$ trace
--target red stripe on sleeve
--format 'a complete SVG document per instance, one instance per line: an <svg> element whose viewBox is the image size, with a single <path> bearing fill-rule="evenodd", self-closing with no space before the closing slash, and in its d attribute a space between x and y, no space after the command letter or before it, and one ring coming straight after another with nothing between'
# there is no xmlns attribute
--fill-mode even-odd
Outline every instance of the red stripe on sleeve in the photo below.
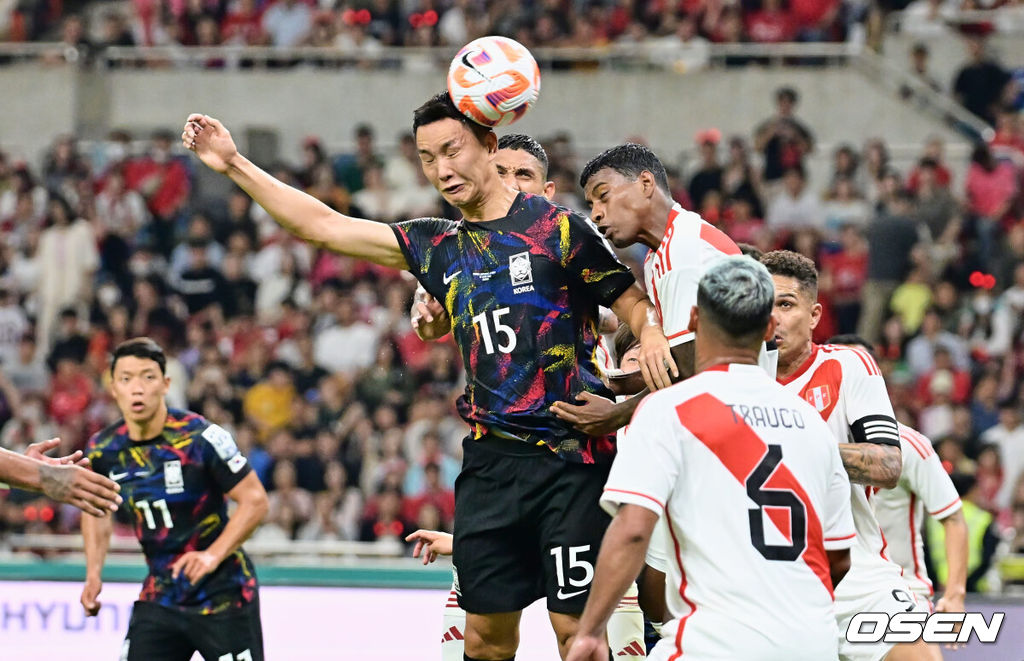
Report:
<svg viewBox="0 0 1024 661"><path fill-rule="evenodd" d="M619 493L633 495L642 497L652 501L664 510L665 505L657 499L649 495L642 493L633 491L610 488L607 488L603 491L608 492Z"/></svg>

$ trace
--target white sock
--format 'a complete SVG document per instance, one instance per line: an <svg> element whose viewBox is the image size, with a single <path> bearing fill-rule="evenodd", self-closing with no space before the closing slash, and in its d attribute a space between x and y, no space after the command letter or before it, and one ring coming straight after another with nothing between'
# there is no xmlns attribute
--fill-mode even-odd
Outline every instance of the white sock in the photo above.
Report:
<svg viewBox="0 0 1024 661"><path fill-rule="evenodd" d="M646 651L644 633L643 615L637 600L637 589L634 583L629 588L611 616L607 628L609 645L612 651L612 658L617 661L619 658L628 659L646 658Z"/></svg>
<svg viewBox="0 0 1024 661"><path fill-rule="evenodd" d="M443 618L443 628L441 644L441 661L463 661L464 655L464 637L466 621L466 612L458 606L454 583L445 606Z"/></svg>

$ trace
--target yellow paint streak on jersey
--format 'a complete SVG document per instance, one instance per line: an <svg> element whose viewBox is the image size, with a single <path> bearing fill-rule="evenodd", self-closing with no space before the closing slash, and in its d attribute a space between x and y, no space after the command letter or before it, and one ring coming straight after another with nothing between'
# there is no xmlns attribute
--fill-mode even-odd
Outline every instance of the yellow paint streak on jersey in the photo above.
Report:
<svg viewBox="0 0 1024 661"><path fill-rule="evenodd" d="M570 227L569 216L562 212L559 216L559 230L560 240L559 247L561 258L561 266L566 267L570 249Z"/></svg>
<svg viewBox="0 0 1024 661"><path fill-rule="evenodd" d="M220 523L220 517L218 513L211 513L199 523L200 535L206 535L215 530Z"/></svg>
<svg viewBox="0 0 1024 661"><path fill-rule="evenodd" d="M549 357L554 356L558 358L556 362L546 367L544 371L548 372L571 366L575 356L574 348L570 345L566 344L562 344L553 347L544 351L544 355Z"/></svg>

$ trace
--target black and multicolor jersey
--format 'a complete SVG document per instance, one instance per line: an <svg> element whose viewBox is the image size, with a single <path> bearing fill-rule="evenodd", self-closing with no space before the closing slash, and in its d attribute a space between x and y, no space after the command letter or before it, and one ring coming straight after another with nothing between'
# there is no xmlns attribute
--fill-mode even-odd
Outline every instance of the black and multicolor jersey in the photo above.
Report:
<svg viewBox="0 0 1024 661"><path fill-rule="evenodd" d="M224 529L228 520L226 494L253 470L239 451L230 433L195 413L171 409L162 433L154 439L131 441L123 419L90 437L86 450L93 470L119 483L123 500L140 542L149 568L139 600L203 614L211 614L243 606L256 598L257 582L251 559L239 548L216 569L194 585L182 573L172 579L171 566L183 553L207 549Z"/></svg>
<svg viewBox="0 0 1024 661"><path fill-rule="evenodd" d="M443 303L451 318L454 337L461 351L467 375L467 389L458 402L459 413L471 425L475 439L491 434L548 446L564 460L581 463L609 463L614 455L614 436L590 438L555 417L548 408L556 401L572 401L583 390L611 398L611 394L602 383L595 353L599 305L609 306L634 283L634 278L587 219L540 197L519 193L505 218L482 222L418 219L395 224L394 230L410 269L428 292Z"/></svg>

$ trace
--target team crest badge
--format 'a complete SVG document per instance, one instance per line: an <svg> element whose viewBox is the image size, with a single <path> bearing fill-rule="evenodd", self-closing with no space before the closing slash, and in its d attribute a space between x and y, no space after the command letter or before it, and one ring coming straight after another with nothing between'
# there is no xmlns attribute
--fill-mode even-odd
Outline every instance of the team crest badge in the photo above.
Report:
<svg viewBox="0 0 1024 661"><path fill-rule="evenodd" d="M828 408L831 403L830 391L828 385L823 385L812 388L805 393L805 399L820 413Z"/></svg>
<svg viewBox="0 0 1024 661"><path fill-rule="evenodd" d="M514 286L529 284L533 282L532 275L532 268L529 251L515 254L509 256L509 267L511 279L511 284Z"/></svg>
<svg viewBox="0 0 1024 661"><path fill-rule="evenodd" d="M175 494L184 492L184 485L182 469L180 460L164 461L164 471L165 489L167 494Z"/></svg>

